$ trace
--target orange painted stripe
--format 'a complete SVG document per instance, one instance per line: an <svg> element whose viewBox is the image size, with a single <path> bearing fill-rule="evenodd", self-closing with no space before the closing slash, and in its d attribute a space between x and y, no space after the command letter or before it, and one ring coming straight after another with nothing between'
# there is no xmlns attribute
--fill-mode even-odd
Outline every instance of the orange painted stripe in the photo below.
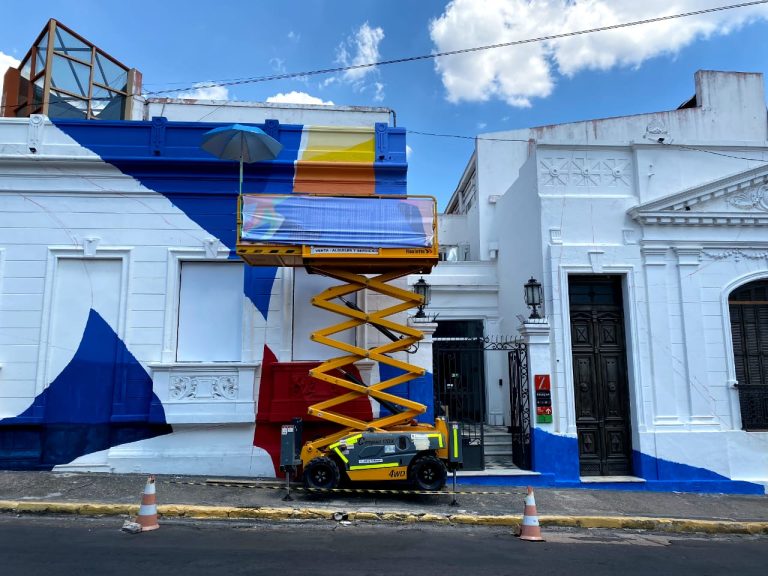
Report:
<svg viewBox="0 0 768 576"><path fill-rule="evenodd" d="M375 172L373 164L336 163L337 164L297 161L295 167L295 172L293 189L294 193L326 194L343 195L374 195L376 189Z"/></svg>

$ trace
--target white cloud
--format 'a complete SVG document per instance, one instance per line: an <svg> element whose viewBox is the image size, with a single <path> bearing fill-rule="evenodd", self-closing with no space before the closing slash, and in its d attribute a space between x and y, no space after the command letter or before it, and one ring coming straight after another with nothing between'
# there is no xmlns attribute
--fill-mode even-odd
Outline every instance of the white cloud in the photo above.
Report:
<svg viewBox="0 0 768 576"><path fill-rule="evenodd" d="M228 88L221 86L210 86L211 82L200 82L193 85L194 89L190 91L182 92L177 95L177 98L184 99L209 100L229 100L230 98Z"/></svg>
<svg viewBox="0 0 768 576"><path fill-rule="evenodd" d="M332 106L335 104L331 101L324 101L320 98L311 95L304 92L293 91L288 93L279 93L266 99L266 102L271 103L283 103L302 104L325 105Z"/></svg>
<svg viewBox="0 0 768 576"><path fill-rule="evenodd" d="M382 27L371 28L366 21L357 31L354 36L349 38L339 46L337 53L337 60L344 66L351 66L372 63L380 60L379 44L385 36ZM375 66L344 71L343 76L350 81L358 81L375 71ZM354 55L349 55L351 49Z"/></svg>
<svg viewBox="0 0 768 576"><path fill-rule="evenodd" d="M409 161L412 155L413 151L412 147L411 146L406 144L406 160Z"/></svg>
<svg viewBox="0 0 768 576"><path fill-rule="evenodd" d="M371 28L368 22L364 22L353 35L349 37L338 46L336 62L344 66L353 66L372 63L381 60L379 46L385 35L381 27ZM378 81L369 84L365 81L370 76L377 78L379 73L377 68L372 66L343 71L339 79L344 82L353 86L356 91L363 92L372 88L374 92L373 99L378 102L384 99L384 84ZM326 86L334 81L330 78L324 81L322 85Z"/></svg>
<svg viewBox="0 0 768 576"><path fill-rule="evenodd" d="M486 128L487 127L487 123L485 122L479 122L477 125L478 130L482 130Z"/></svg>
<svg viewBox="0 0 768 576"><path fill-rule="evenodd" d="M8 68L14 68L19 67L20 61L11 56L4 53L0 50L0 98L1 98L4 80L4 76ZM2 116L1 112L0 116Z"/></svg>
<svg viewBox="0 0 768 576"><path fill-rule="evenodd" d="M288 71L285 66L285 60L278 57L274 57L269 60L269 63L272 68L272 70L278 74L284 74Z"/></svg>
<svg viewBox="0 0 768 576"><path fill-rule="evenodd" d="M603 32L581 35L560 40L520 45L437 59L435 65L445 87L449 102L486 101L495 97L517 107L529 107L532 98L548 96L554 88L556 72L571 76L585 69L606 70L618 66L638 66L647 59L663 55L673 55L697 39L729 33L751 21L768 18L768 7L761 5ZM724 4L715 0L586 0L451 0L442 15L430 22L430 35L438 52L502 43L699 10Z"/></svg>
<svg viewBox="0 0 768 576"><path fill-rule="evenodd" d="M292 30L290 30L287 35L287 38L290 40L298 43L301 39L301 35Z"/></svg>
<svg viewBox="0 0 768 576"><path fill-rule="evenodd" d="M373 99L378 102L383 101L385 96L384 89L384 84L380 82L374 82L375 93Z"/></svg>

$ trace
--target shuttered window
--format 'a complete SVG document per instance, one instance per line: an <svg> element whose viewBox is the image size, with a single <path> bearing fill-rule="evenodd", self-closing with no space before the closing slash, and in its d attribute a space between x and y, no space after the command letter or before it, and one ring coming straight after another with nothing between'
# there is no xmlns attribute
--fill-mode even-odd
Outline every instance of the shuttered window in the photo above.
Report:
<svg viewBox="0 0 768 576"><path fill-rule="evenodd" d="M768 430L768 280L761 280L743 286L733 292L729 298L729 303L735 365L742 419L742 427L746 430Z"/></svg>

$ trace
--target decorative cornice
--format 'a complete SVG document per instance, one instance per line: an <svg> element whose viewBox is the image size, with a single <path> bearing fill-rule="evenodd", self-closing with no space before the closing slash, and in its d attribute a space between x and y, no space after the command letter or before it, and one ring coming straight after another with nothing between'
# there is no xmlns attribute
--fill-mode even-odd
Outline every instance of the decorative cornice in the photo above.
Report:
<svg viewBox="0 0 768 576"><path fill-rule="evenodd" d="M727 226L763 226L768 225L768 214L740 213L719 212L715 213L697 212L683 212L665 211L641 212L632 210L629 215L643 225L670 226L694 226L698 227Z"/></svg>
<svg viewBox="0 0 768 576"><path fill-rule="evenodd" d="M679 266L698 266L701 258L702 248L699 246L677 246L673 248L677 256Z"/></svg>
<svg viewBox="0 0 768 576"><path fill-rule="evenodd" d="M651 266L665 266L667 262L667 254L670 248L666 247L650 246L644 246L640 249L646 265Z"/></svg>

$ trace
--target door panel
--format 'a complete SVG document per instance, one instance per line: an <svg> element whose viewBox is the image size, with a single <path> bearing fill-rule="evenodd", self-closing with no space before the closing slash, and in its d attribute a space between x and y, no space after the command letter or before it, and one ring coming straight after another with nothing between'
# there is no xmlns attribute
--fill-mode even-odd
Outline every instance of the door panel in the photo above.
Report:
<svg viewBox="0 0 768 576"><path fill-rule="evenodd" d="M580 469L582 475L631 475L631 439L625 341L621 295L621 278L608 276L572 276L569 280L569 292L571 296L570 315L577 430L579 445Z"/></svg>

